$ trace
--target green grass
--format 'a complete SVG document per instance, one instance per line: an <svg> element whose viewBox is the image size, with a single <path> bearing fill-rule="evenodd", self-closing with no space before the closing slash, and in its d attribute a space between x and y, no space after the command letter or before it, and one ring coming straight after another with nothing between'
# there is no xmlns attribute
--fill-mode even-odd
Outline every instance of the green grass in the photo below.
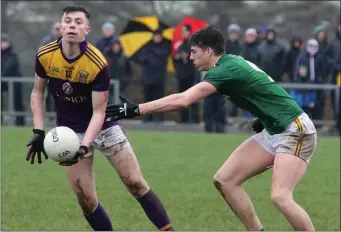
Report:
<svg viewBox="0 0 341 232"><path fill-rule="evenodd" d="M154 190L163 201L175 227L179 230L245 230L213 186L212 177L228 156L247 136L243 135L216 135L181 133L128 132L128 136L136 152L145 177ZM43 231L54 230L90 230L78 206L75 198L67 181L65 170L54 161L49 160L40 165L30 165L25 161L26 151L25 144L31 135L31 129L2 128L2 195L1 230L39 230ZM308 212L311 216L316 230L340 230L340 142L339 138L320 137L318 147L306 176L300 184L295 195L296 199ZM97 152L95 158L95 168L97 189L100 201L107 211L116 230L155 230L138 203L125 189L114 171L104 157ZM270 192L271 170L247 182L245 186L251 197L261 220L266 230L290 230L290 226L270 201Z"/></svg>

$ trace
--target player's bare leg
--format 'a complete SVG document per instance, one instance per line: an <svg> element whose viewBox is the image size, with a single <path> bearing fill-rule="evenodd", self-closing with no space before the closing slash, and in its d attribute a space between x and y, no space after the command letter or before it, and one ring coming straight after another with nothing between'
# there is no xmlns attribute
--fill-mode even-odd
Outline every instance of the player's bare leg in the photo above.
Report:
<svg viewBox="0 0 341 232"><path fill-rule="evenodd" d="M96 231L113 231L112 225L108 216L98 201L95 186L95 182L92 170L93 164L93 156L80 160L78 163L68 167L67 170L67 175L73 191L77 197L80 206L86 219L92 228Z"/></svg>
<svg viewBox="0 0 341 232"><path fill-rule="evenodd" d="M128 147L114 155L109 157L108 159L111 164L115 169L130 193L138 200L145 212L148 217L152 222L159 230L164 231L174 230L170 222L170 220L164 207L161 201L155 193L151 190L143 176L139 165L133 150L130 145Z"/></svg>
<svg viewBox="0 0 341 232"><path fill-rule="evenodd" d="M276 207L280 210L287 219L292 227L296 231L314 231L314 227L310 218L306 211L295 202L293 198L293 193L297 185L304 175L308 166L306 162L299 158L291 154L280 153L276 155L274 163L273 170L272 185L271 198Z"/></svg>
<svg viewBox="0 0 341 232"><path fill-rule="evenodd" d="M263 172L268 169L267 167L271 166L274 161L274 155L266 150L257 142L253 138L249 138L236 149L214 176L214 184L236 215L248 230L257 231L264 229L256 213L253 205L248 195L242 186L242 185L246 180Z"/></svg>

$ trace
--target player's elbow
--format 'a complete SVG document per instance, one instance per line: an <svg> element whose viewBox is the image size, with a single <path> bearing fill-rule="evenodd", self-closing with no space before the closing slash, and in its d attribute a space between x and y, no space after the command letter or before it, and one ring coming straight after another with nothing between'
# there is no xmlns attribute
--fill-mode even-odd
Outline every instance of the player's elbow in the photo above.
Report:
<svg viewBox="0 0 341 232"><path fill-rule="evenodd" d="M191 103L190 102L186 97L184 94L179 94L178 99L179 99L178 101L178 105L180 109L188 108Z"/></svg>

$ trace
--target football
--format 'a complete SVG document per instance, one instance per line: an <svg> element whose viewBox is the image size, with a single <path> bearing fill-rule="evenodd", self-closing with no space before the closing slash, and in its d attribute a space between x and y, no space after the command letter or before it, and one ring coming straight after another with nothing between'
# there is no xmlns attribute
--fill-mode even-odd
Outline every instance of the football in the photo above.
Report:
<svg viewBox="0 0 341 232"><path fill-rule="evenodd" d="M76 133L71 129L67 127L63 126L59 126L52 129L46 134L46 136L44 140L44 147L45 151L48 156L48 157L57 162L61 162L73 158L75 154L78 150L80 146L80 141Z"/></svg>

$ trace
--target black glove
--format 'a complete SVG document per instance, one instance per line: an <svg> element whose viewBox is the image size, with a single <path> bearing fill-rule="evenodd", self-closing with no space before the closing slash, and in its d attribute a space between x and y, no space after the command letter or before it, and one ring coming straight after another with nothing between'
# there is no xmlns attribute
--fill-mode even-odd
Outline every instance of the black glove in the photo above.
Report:
<svg viewBox="0 0 341 232"><path fill-rule="evenodd" d="M70 166L75 164L79 162L84 156L85 155L89 152L89 148L86 146L80 146L79 150L78 150L73 158L62 162L59 162L59 165L66 166Z"/></svg>
<svg viewBox="0 0 341 232"><path fill-rule="evenodd" d="M34 136L33 134L33 136L30 140L26 146L30 146L30 148L26 156L26 161L30 161L32 165L34 162L35 157L37 154L38 159L38 163L41 164L42 163L41 154L42 152L46 160L48 157L44 149L44 143L45 133L43 130L37 129L33 129Z"/></svg>
<svg viewBox="0 0 341 232"><path fill-rule="evenodd" d="M123 103L124 104L114 105L108 105L106 111L106 115L107 121L115 120L116 121L125 118L133 118L140 115L140 113L139 108L137 104L121 96L120 97L120 98Z"/></svg>
<svg viewBox="0 0 341 232"><path fill-rule="evenodd" d="M259 118L255 118L252 122L252 127L253 131L257 132L255 133L260 133L264 128L263 124L262 124L260 119Z"/></svg>

